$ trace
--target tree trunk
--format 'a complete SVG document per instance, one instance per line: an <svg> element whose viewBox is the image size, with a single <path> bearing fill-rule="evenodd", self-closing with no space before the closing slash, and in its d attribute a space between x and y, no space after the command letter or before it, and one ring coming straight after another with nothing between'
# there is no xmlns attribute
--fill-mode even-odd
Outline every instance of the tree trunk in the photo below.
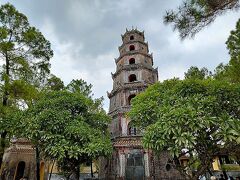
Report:
<svg viewBox="0 0 240 180"><path fill-rule="evenodd" d="M225 179L229 179L228 178L227 174L225 170L222 171Z"/></svg>
<svg viewBox="0 0 240 180"><path fill-rule="evenodd" d="M93 179L93 171L92 160L91 161L91 165L90 163L91 167L91 176Z"/></svg>
<svg viewBox="0 0 240 180"><path fill-rule="evenodd" d="M55 162L55 160L54 160L52 165L49 177L49 180L51 180L52 173Z"/></svg>
<svg viewBox="0 0 240 180"><path fill-rule="evenodd" d="M76 179L79 180L80 176L80 165L81 164L77 165L76 174Z"/></svg>
<svg viewBox="0 0 240 180"><path fill-rule="evenodd" d="M1 140L0 138L1 143L0 141L2 151L0 153L0 170L1 168L3 158L4 150L6 145L5 141L7 134L7 133L5 130L2 134L1 132Z"/></svg>
<svg viewBox="0 0 240 180"><path fill-rule="evenodd" d="M40 163L39 150L37 146L36 147L36 179L39 180L40 180Z"/></svg>
<svg viewBox="0 0 240 180"><path fill-rule="evenodd" d="M5 55L6 59L5 64L6 62L6 68L5 66L6 70L5 68L6 72L6 76L4 78L4 86L3 101L3 106L7 106L8 105L8 101L9 91L8 93L9 84L10 68L8 54L6 53Z"/></svg>
<svg viewBox="0 0 240 180"><path fill-rule="evenodd" d="M5 61L6 65L6 68L5 66L6 73L6 77L4 77L4 87L3 98L2 102L3 106L7 106L8 104L8 98L9 94L8 90L9 84L9 74L10 76L9 69L10 69L9 65L9 61L7 53L5 54L6 60L5 58L6 62ZM3 156L6 145L5 140L6 140L7 132L8 131L4 130L3 131L1 134L1 138L0 143L2 151L1 153L0 151L0 168L1 168Z"/></svg>

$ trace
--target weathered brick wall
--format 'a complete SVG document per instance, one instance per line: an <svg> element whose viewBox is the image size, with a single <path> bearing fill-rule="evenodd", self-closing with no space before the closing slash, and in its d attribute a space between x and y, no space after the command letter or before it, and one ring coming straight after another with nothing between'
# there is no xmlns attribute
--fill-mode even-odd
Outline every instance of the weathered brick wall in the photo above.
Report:
<svg viewBox="0 0 240 180"><path fill-rule="evenodd" d="M181 175L180 174L177 170L172 167L171 168L167 170L166 166L167 166L170 156L167 151L163 152L162 152L158 155L153 155L153 157L149 159L151 159L150 165L151 163L151 178L157 180L178 180L182 179Z"/></svg>
<svg viewBox="0 0 240 180"><path fill-rule="evenodd" d="M124 35L122 41L123 39L123 43L126 43L130 41L130 36L132 36L133 34L134 38L132 41L137 41L135 40L140 41L144 41L144 37L143 33L140 33L136 31L138 33L135 33L135 31L131 31L133 32L126 33L125 36Z"/></svg>

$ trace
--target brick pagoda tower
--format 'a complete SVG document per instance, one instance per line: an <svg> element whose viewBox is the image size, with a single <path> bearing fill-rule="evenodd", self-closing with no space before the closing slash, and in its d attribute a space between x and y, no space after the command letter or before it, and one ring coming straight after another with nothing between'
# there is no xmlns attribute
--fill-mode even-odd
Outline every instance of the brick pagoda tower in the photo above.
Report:
<svg viewBox="0 0 240 180"><path fill-rule="evenodd" d="M140 180L147 179L156 180L177 179L181 176L171 167L168 152L162 152L159 156L154 155L152 151L144 149L141 142L142 133L136 128L132 124L130 119L126 117L126 113L131 109L131 99L146 89L150 85L158 81L158 70L153 67L153 58L152 54L149 54L148 43L145 41L144 32L141 32L136 29L129 30L131 31L126 30L126 33L122 37L122 44L119 48L120 56L115 60L116 66L116 72L112 74L113 84L113 90L108 95L110 102L109 114L112 119L110 126L110 130L112 137L113 146L114 150L111 158L107 160L100 160L99 178L107 180L117 179L126 180Z"/></svg>
<svg viewBox="0 0 240 180"><path fill-rule="evenodd" d="M110 126L110 129L113 141L114 151L112 158L108 163L107 172L107 179L136 179L140 180L150 177L149 164L149 153L145 150L143 148L141 144L141 132L131 125L131 120L125 116L131 107L131 99L135 97L139 93L145 90L150 85L158 81L158 70L153 68L153 59L152 54L149 54L148 43L145 42L144 32L141 32L136 29L131 30L126 32L122 37L123 44L119 47L120 56L115 60L116 64L116 72L112 74L113 84L113 90L108 95L110 102L109 114L112 118L112 122Z"/></svg>

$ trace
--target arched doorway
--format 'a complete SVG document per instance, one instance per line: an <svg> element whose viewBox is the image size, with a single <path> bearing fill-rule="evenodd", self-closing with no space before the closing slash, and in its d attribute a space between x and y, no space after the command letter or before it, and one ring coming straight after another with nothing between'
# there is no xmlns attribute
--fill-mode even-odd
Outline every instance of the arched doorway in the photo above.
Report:
<svg viewBox="0 0 240 180"><path fill-rule="evenodd" d="M25 163L24 161L20 161L17 166L15 173L15 177L14 180L19 180L24 177Z"/></svg>
<svg viewBox="0 0 240 180"><path fill-rule="evenodd" d="M40 167L40 180L44 180L44 176L45 172L44 174L45 170L44 162L41 162Z"/></svg>
<svg viewBox="0 0 240 180"><path fill-rule="evenodd" d="M126 159L127 160L125 172L126 172L126 180L144 180L145 173L144 168L144 161L143 154L142 152L138 150L135 150L129 154L125 155L127 156Z"/></svg>

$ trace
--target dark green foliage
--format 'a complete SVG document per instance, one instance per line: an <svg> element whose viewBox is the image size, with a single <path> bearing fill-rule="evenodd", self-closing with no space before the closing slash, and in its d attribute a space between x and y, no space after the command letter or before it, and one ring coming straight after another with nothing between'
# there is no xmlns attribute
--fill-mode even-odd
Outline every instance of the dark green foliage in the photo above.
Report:
<svg viewBox="0 0 240 180"><path fill-rule="evenodd" d="M3 79L8 78L10 81L16 79L22 79L28 82L33 83L38 85L49 72L49 59L53 56L53 52L51 49L50 44L39 31L34 27L30 26L27 17L23 14L19 12L10 4L5 4L0 7L0 53L2 57L3 63Z"/></svg>
<svg viewBox="0 0 240 180"><path fill-rule="evenodd" d="M64 171L72 169L71 173L78 173L74 170L82 163L89 159L97 158L100 156L108 156L111 152L112 148L109 133L107 129L110 119L102 108L100 99L95 101L88 97L84 93L78 92L71 92L64 90L62 91L52 91L48 92L33 106L27 110L23 117L27 117L22 120L24 129L23 136L29 138L34 144L38 146L43 156L49 159L57 160L59 166Z"/></svg>
<svg viewBox="0 0 240 180"><path fill-rule="evenodd" d="M229 63L225 65L221 64L216 68L214 77L217 79L225 80L234 83L240 83L240 19L239 19L236 25L236 30L231 31L231 33L226 43L227 47L227 48L229 51L230 59Z"/></svg>
<svg viewBox="0 0 240 180"><path fill-rule="evenodd" d="M49 68L50 66L49 61L53 54L50 46L50 42L45 39L41 32L34 27L30 26L27 17L23 14L17 11L11 4L8 3L0 6L0 58L1 62L0 75L1 80L0 85L1 90L0 95L2 102L1 108L3 112L12 112L10 113L2 113L0 119L0 133L1 137L0 142L0 167L1 165L2 156L6 145L6 141L11 138L13 129L17 129L16 127L18 123L17 118L11 118L16 111L16 117L18 117L18 111L27 107L27 106L31 106L34 100L37 96L37 91L36 86L39 87L46 81L46 78L50 71Z"/></svg>
<svg viewBox="0 0 240 180"><path fill-rule="evenodd" d="M48 85L46 85L48 89L55 91L63 90L64 88L64 84L62 80L54 75L50 75L52 76L49 78L48 77L47 84Z"/></svg>
<svg viewBox="0 0 240 180"><path fill-rule="evenodd" d="M167 150L172 154L173 158L172 165L188 178L196 179L210 167L214 156L223 152L228 153L234 151L234 147L240 143L240 86L221 81L211 80L178 80L174 79L155 84L132 100L132 108L129 115L133 123L139 127L145 129L143 140L145 148L150 148L157 152L161 152L163 150ZM189 156L188 168L180 166L176 160L183 155ZM193 171L192 177L185 169Z"/></svg>
<svg viewBox="0 0 240 180"><path fill-rule="evenodd" d="M227 72L229 76L230 77L232 82L239 83L240 83L240 19L239 19L236 26L236 30L232 31L226 43L229 51L230 57L231 58L228 67L229 65Z"/></svg>
<svg viewBox="0 0 240 180"><path fill-rule="evenodd" d="M240 43L240 18L236 24L236 30L231 31L231 33L226 43L227 45L228 51L229 49L229 53L232 59L233 58L239 59L240 53L240 45L239 47Z"/></svg>
<svg viewBox="0 0 240 180"><path fill-rule="evenodd" d="M73 79L66 87L66 89L72 92L80 92L84 94L85 95L90 97L92 94L92 89L91 91L92 86L90 83L88 86L87 82L81 79Z"/></svg>
<svg viewBox="0 0 240 180"><path fill-rule="evenodd" d="M209 72L207 68L204 67L204 68L199 69L199 68L195 66L191 66L193 67L190 67L186 73L184 73L185 75L185 79L197 79L201 80L206 79L209 77L211 77L211 72Z"/></svg>
<svg viewBox="0 0 240 180"><path fill-rule="evenodd" d="M167 11L165 16L164 17L164 22L173 24L174 30L178 30L180 34L181 39L183 39L187 37L192 37L206 26L213 22L217 16L222 14L228 11L229 10L233 10L238 8L239 6L239 0L184 0L183 4L176 10L175 11L173 10Z"/></svg>

